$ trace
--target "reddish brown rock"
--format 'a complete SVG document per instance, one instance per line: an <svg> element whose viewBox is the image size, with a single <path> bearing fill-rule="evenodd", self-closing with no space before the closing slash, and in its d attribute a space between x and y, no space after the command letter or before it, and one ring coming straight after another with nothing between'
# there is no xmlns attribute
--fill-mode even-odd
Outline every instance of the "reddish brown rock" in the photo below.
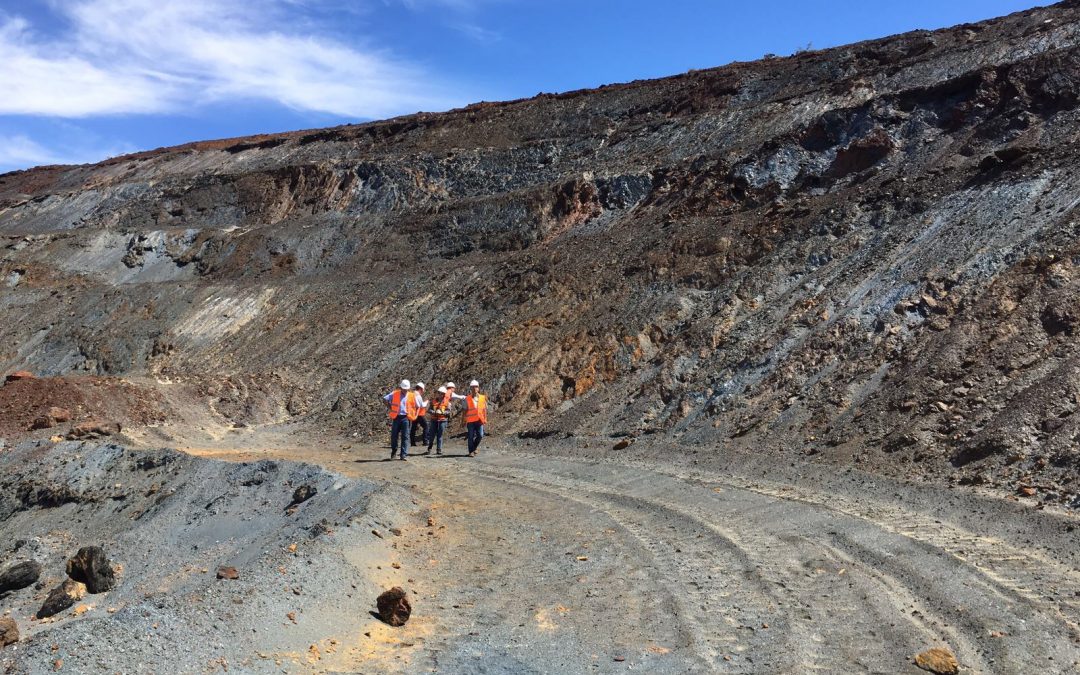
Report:
<svg viewBox="0 0 1080 675"><path fill-rule="evenodd" d="M0 648L15 644L20 638L17 624L12 618L4 617L0 619Z"/></svg>
<svg viewBox="0 0 1080 675"><path fill-rule="evenodd" d="M5 383L23 380L35 379L35 375L28 371L17 371L7 375L5 378Z"/></svg>
<svg viewBox="0 0 1080 675"><path fill-rule="evenodd" d="M90 439L114 435L121 432L121 425L116 422L87 421L78 424L73 427L66 437L70 440Z"/></svg>
<svg viewBox="0 0 1080 675"><path fill-rule="evenodd" d="M235 580L239 579L239 572L235 567L229 566L222 566L218 568L216 573L217 579L230 580Z"/></svg>
<svg viewBox="0 0 1080 675"><path fill-rule="evenodd" d="M71 412L66 409L53 406L49 408L46 414L37 417L31 424L31 430L35 430L51 428L63 423L71 420L72 416Z"/></svg>
<svg viewBox="0 0 1080 675"><path fill-rule="evenodd" d="M939 675L956 675L959 671L959 666L956 657L949 649L940 647L935 647L921 653L915 657L915 663L924 670Z"/></svg>
<svg viewBox="0 0 1080 675"><path fill-rule="evenodd" d="M381 620L391 626L402 626L408 621L411 615L411 606L406 593L401 587L394 587L377 597L378 614Z"/></svg>

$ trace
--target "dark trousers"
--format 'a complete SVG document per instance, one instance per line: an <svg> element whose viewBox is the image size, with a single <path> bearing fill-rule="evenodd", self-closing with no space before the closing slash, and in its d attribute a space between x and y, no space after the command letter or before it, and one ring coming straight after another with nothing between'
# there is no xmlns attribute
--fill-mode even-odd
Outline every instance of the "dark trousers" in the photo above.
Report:
<svg viewBox="0 0 1080 675"><path fill-rule="evenodd" d="M399 415L393 421L391 427L391 458L398 450L398 441L400 435L400 448L402 457L407 456L410 440L411 423L407 416L403 415Z"/></svg>
<svg viewBox="0 0 1080 675"><path fill-rule="evenodd" d="M447 424L447 420L433 420L429 426L427 438L427 448L430 452L432 445L436 445L437 452L441 453L442 449L442 440Z"/></svg>
<svg viewBox="0 0 1080 675"><path fill-rule="evenodd" d="M469 422L467 425L467 435L468 451L471 453L476 452L479 445L484 435L484 425L478 421L476 422Z"/></svg>
<svg viewBox="0 0 1080 675"><path fill-rule="evenodd" d="M421 416L416 419L412 424L410 435L412 446L418 446L426 441L428 432L428 425L425 417ZM419 430L420 442L417 441L418 429Z"/></svg>

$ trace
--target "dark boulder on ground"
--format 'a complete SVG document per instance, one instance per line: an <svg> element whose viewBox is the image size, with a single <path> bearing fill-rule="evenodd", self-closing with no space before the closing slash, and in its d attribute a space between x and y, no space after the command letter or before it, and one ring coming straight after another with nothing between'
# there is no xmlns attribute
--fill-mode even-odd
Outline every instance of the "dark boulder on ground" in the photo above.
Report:
<svg viewBox="0 0 1080 675"><path fill-rule="evenodd" d="M39 579L42 569L40 564L35 561L29 560L15 563L0 570L0 594L24 588L33 584Z"/></svg>
<svg viewBox="0 0 1080 675"><path fill-rule="evenodd" d="M31 379L35 379L35 376L30 371L17 371L7 375L5 378L5 383L18 381Z"/></svg>
<svg viewBox="0 0 1080 675"><path fill-rule="evenodd" d="M377 605L379 617L383 622L395 627L404 625L409 619L411 614L411 606L406 593L401 587L394 587L378 596Z"/></svg>
<svg viewBox="0 0 1080 675"><path fill-rule="evenodd" d="M289 506L294 506L302 503L314 497L317 493L317 489L314 485L306 484L300 486L294 491L292 501Z"/></svg>
<svg viewBox="0 0 1080 675"><path fill-rule="evenodd" d="M15 644L19 639L19 631L16 622L9 617L0 618L0 648Z"/></svg>
<svg viewBox="0 0 1080 675"><path fill-rule="evenodd" d="M81 548L76 555L67 562L66 570L69 577L74 580L85 584L90 593L102 593L114 588L116 581L115 572L101 547L94 546Z"/></svg>
<svg viewBox="0 0 1080 675"><path fill-rule="evenodd" d="M69 578L51 591L36 615L38 619L43 619L59 613L69 608L85 596L87 586Z"/></svg>

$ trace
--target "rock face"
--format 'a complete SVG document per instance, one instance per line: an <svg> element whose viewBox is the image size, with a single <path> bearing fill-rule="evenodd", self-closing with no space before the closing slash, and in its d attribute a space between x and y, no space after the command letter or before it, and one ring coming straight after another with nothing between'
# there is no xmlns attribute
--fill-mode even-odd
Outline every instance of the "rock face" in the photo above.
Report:
<svg viewBox="0 0 1080 675"><path fill-rule="evenodd" d="M1076 469L1080 343L1074 339L1080 279L1079 213L1080 5L1072 1L991 21L628 84L332 129L191 144L80 167L51 167L0 176L0 276L22 279L0 289L6 320L0 324L0 368L161 377L196 385L214 412L243 422L301 417L316 428L384 433L384 410L374 396L405 376L428 381L478 377L498 407L492 423L527 438L635 434L635 452L678 434L682 443L744 447L932 477L986 475L1009 486L1028 473L1053 486ZM1022 448L1029 459L1009 465L1003 459Z"/></svg>
<svg viewBox="0 0 1080 675"><path fill-rule="evenodd" d="M43 604L36 614L38 619L48 618L69 608L85 596L87 590L85 585L72 579L67 579L63 583L51 590Z"/></svg>
<svg viewBox="0 0 1080 675"><path fill-rule="evenodd" d="M39 579L42 571L41 565L35 561L29 560L12 564L0 570L0 594L24 588L33 584Z"/></svg>
<svg viewBox="0 0 1080 675"><path fill-rule="evenodd" d="M109 591L114 587L116 582L115 571L101 547L94 546L81 548L74 557L68 560L66 567L67 574L71 579L85 584L90 593L101 593Z"/></svg>
<svg viewBox="0 0 1080 675"><path fill-rule="evenodd" d="M17 643L20 636L17 624L13 619L3 616L0 620L0 648L2 648Z"/></svg>
<svg viewBox="0 0 1080 675"><path fill-rule="evenodd" d="M405 624L411 616L411 605L405 591L400 587L393 587L378 596L377 601L378 614L381 620L391 626L397 627Z"/></svg>

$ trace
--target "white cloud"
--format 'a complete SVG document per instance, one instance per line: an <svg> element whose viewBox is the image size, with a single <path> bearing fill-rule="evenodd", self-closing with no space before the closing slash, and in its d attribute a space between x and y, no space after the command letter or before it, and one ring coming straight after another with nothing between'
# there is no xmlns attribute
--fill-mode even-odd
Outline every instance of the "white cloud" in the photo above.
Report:
<svg viewBox="0 0 1080 675"><path fill-rule="evenodd" d="M363 118L382 117L424 109L441 109L464 103L463 97L449 95L431 76L386 52L347 44L316 34L295 15L296 7L334 0L268 0L240 3L229 0L188 0L182 3L152 0L52 0L51 8L66 21L67 32L57 38L41 37L24 18L0 18L0 79L5 85L0 101L0 114L40 115L81 117L105 114L173 112L236 99L265 100L300 110ZM306 25L305 31L294 30L292 25Z"/></svg>
<svg viewBox="0 0 1080 675"><path fill-rule="evenodd" d="M0 134L0 172L22 167L55 164L82 164L133 151L133 147L128 145L109 147L93 147L69 149L64 152L58 152L42 145L24 134L14 134L8 135Z"/></svg>

